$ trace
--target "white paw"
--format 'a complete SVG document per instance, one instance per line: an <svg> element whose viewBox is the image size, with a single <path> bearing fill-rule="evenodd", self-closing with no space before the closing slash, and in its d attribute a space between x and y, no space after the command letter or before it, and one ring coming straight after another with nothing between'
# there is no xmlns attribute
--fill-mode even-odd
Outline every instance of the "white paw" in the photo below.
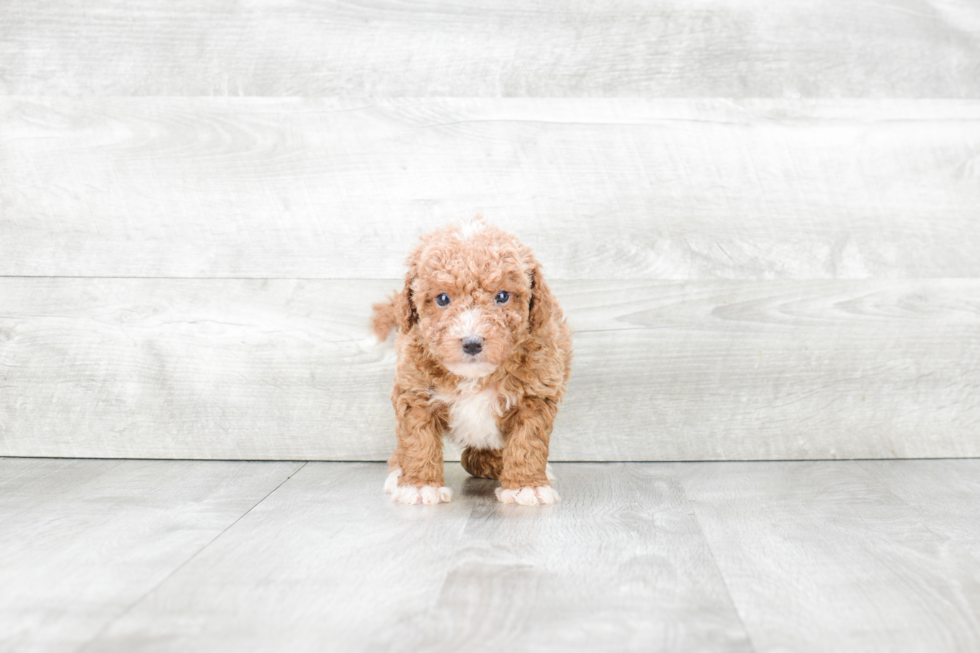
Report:
<svg viewBox="0 0 980 653"><path fill-rule="evenodd" d="M390 494L397 488L397 480L401 473L400 467L390 472L383 485L384 492Z"/></svg>
<svg viewBox="0 0 980 653"><path fill-rule="evenodd" d="M396 469L390 473L384 484L384 491L392 495L392 501L412 505L420 504L431 505L451 502L452 490L447 487L436 487L431 485L415 486L398 486L398 479L401 474L401 469Z"/></svg>
<svg viewBox="0 0 980 653"><path fill-rule="evenodd" d="M543 486L533 487L528 486L518 489L511 489L497 488L495 493L498 500L502 503L510 503L529 506L534 505L550 505L560 502L560 498L556 491L550 486Z"/></svg>

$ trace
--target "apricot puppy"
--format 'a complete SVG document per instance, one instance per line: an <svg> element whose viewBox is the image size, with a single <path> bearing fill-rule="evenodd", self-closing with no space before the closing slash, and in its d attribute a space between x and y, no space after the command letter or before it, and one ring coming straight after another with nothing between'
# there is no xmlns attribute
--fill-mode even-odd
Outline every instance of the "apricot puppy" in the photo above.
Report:
<svg viewBox="0 0 980 653"><path fill-rule="evenodd" d="M384 489L398 502L410 504L450 502L453 491L444 485L442 439L447 433L463 448L461 465L473 476L500 480L496 495L500 502L530 505L559 502L546 471L552 425L568 383L572 353L570 333L560 308L544 280L540 266L529 249L511 235L477 218L426 234L408 257L404 288L388 300L374 306L373 331L383 341L397 327L397 368L392 393L396 422L397 443Z"/></svg>

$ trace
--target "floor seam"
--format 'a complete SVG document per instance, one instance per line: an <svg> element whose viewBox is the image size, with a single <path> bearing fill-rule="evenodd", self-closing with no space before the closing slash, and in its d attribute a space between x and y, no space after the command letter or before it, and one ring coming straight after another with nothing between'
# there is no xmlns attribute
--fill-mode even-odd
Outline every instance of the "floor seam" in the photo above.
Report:
<svg viewBox="0 0 980 653"><path fill-rule="evenodd" d="M857 461L856 467L872 480L886 493L906 507L915 518L918 525L933 536L936 540L937 544L947 540L959 547L961 543L955 534L937 531L926 522L927 514L923 512L920 506L912 503L898 494L890 485L865 466L865 461ZM969 550L959 552L980 563L980 558Z"/></svg>
<svg viewBox="0 0 980 653"><path fill-rule="evenodd" d="M747 642L751 651L758 653L758 650L754 642L750 631L745 622L732 593L727 580L718 562L713 548L708 537L706 535L696 508L695 503L689 496L686 485L683 478L675 474L679 484L684 494L684 497L690 507L694 522L711 557L711 561L716 570L728 597L731 605L741 625L746 636Z"/></svg>
<svg viewBox="0 0 980 653"><path fill-rule="evenodd" d="M212 538L173 569L161 580L131 603L121 612L106 623L93 637L76 649L76 653L81 653L97 642L110 627L128 614L138 605L155 592L179 572L183 568L213 544L238 523L306 466L310 463L306 461L289 473L281 482Z"/></svg>

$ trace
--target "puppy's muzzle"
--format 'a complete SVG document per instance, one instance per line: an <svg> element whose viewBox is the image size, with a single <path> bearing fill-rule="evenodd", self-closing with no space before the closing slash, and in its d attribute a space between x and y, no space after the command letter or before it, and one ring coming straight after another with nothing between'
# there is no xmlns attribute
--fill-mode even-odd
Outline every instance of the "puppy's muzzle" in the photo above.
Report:
<svg viewBox="0 0 980 653"><path fill-rule="evenodd" d="M462 339L462 348L465 353L471 356L475 356L481 352L484 342L483 338L475 336L468 336Z"/></svg>

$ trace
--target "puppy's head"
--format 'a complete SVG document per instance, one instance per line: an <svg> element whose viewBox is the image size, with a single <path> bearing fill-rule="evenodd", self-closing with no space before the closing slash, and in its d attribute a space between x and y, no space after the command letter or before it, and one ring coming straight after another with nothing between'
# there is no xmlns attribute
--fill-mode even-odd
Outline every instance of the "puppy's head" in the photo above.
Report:
<svg viewBox="0 0 980 653"><path fill-rule="evenodd" d="M477 218L471 221L450 226L424 236L421 243L409 256L405 287L396 300L399 329L407 333L414 327L427 350L444 367L455 375L466 378L478 378L490 374L508 359L523 340L541 330L550 318L552 299L541 275L540 267L528 248L511 235Z"/></svg>

